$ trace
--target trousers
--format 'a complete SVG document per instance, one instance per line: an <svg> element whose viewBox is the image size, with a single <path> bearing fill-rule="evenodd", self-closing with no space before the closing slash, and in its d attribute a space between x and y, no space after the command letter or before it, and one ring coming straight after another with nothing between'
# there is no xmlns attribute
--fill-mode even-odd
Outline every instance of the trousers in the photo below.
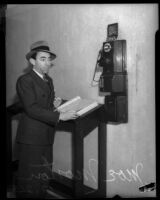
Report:
<svg viewBox="0 0 160 200"><path fill-rule="evenodd" d="M19 198L34 198L41 199L45 198L46 190L49 186L49 182L52 178L52 172L53 154L52 145L37 145L23 144L19 143L19 162L17 178L16 189L16 197Z"/></svg>

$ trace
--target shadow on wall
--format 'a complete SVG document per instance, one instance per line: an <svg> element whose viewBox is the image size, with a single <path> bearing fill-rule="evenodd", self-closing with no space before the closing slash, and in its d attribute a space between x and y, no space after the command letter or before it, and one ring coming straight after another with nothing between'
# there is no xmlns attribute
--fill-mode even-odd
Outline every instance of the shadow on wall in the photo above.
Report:
<svg viewBox="0 0 160 200"><path fill-rule="evenodd" d="M23 70L24 73L28 73L32 68L32 64L28 62L28 63L27 67Z"/></svg>

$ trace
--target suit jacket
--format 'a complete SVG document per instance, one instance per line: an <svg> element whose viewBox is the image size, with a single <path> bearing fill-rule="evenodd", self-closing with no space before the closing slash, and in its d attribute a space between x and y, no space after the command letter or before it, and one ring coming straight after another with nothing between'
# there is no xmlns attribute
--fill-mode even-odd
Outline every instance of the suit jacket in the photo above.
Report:
<svg viewBox="0 0 160 200"><path fill-rule="evenodd" d="M53 144L54 139L55 129L54 131L55 126L59 120L59 112L55 111L53 111L54 107L53 103L55 96L53 83L51 78L48 75L48 83L46 82L42 79L32 70L30 72L24 75L20 76L18 80L16 85L17 93L23 106L24 112L21 117L18 128L17 133L17 141L25 144L29 144L44 145Z"/></svg>

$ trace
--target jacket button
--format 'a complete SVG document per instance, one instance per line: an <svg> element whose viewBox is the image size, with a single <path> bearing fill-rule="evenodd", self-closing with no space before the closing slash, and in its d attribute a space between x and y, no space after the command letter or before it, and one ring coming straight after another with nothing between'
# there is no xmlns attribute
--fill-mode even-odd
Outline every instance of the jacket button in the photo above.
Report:
<svg viewBox="0 0 160 200"><path fill-rule="evenodd" d="M45 97L45 94L43 94L42 97Z"/></svg>

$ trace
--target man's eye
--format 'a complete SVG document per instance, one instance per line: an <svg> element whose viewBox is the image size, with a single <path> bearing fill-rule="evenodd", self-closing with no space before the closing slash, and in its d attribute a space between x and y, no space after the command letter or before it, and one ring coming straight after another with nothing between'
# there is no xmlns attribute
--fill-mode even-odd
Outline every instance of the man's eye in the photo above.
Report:
<svg viewBox="0 0 160 200"><path fill-rule="evenodd" d="M44 61L42 62L46 61L50 62L52 59L51 58L47 59L45 58L41 58L41 61Z"/></svg>

